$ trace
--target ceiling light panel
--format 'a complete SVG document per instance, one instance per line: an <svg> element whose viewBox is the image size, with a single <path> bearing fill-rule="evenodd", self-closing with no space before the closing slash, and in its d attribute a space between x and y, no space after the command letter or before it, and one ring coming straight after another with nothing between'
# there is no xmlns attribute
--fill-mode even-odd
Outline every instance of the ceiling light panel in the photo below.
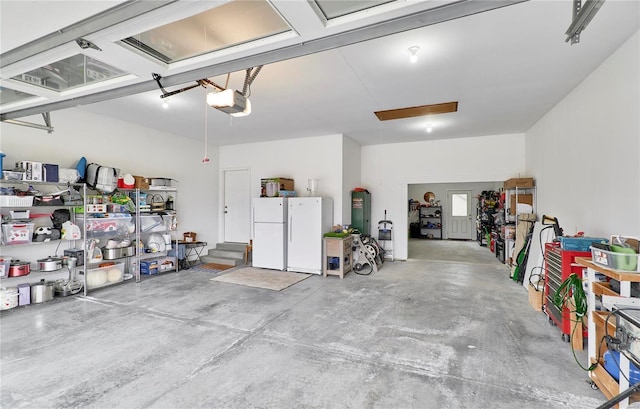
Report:
<svg viewBox="0 0 640 409"><path fill-rule="evenodd" d="M62 91L100 82L127 75L127 73L123 71L83 54L78 54L12 77L12 79L25 83L47 89L57 91Z"/></svg>
<svg viewBox="0 0 640 409"><path fill-rule="evenodd" d="M327 20L330 20L366 10L380 6L380 5L394 2L396 0L358 0L354 1L346 0L341 1L331 0L315 0L315 2Z"/></svg>
<svg viewBox="0 0 640 409"><path fill-rule="evenodd" d="M122 42L139 50L163 62L168 64L231 47L291 31L289 25L271 5L267 0L256 0L250 1L234 0L204 12L125 38Z"/></svg>

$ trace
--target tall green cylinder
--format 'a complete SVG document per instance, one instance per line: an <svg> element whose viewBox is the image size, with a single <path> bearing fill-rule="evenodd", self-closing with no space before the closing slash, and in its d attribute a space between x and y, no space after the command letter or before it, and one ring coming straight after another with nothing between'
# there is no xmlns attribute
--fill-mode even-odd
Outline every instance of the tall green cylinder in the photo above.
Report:
<svg viewBox="0 0 640 409"><path fill-rule="evenodd" d="M358 230L362 234L370 235L371 233L370 221L371 215L371 196L369 192L363 192L351 191L351 223L352 227Z"/></svg>

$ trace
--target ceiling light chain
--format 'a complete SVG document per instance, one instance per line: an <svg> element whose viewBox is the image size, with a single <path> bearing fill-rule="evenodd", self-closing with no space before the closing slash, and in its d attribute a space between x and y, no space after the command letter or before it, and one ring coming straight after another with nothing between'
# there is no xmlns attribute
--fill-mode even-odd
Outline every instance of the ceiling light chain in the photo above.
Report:
<svg viewBox="0 0 640 409"><path fill-rule="evenodd" d="M204 130L204 156L202 160L202 163L207 163L211 160L208 158L208 108L206 103L204 113L205 117ZM208 98L208 94L205 88L205 102Z"/></svg>

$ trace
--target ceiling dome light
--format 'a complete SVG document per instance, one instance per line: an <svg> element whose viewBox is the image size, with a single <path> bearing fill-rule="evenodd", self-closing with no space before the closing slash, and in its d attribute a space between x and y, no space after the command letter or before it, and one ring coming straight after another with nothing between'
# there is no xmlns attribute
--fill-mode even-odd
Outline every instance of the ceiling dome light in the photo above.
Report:
<svg viewBox="0 0 640 409"><path fill-rule="evenodd" d="M429 122L426 126L426 131L427 133L431 133L433 129L432 130L432 126Z"/></svg>
<svg viewBox="0 0 640 409"><path fill-rule="evenodd" d="M417 55L417 54L420 49L421 48L417 46L413 46L409 48L408 49L408 50L410 54L410 62L412 63L416 63L418 58Z"/></svg>
<svg viewBox="0 0 640 409"><path fill-rule="evenodd" d="M169 100L167 99L163 99L162 102L162 108L167 109L169 108Z"/></svg>

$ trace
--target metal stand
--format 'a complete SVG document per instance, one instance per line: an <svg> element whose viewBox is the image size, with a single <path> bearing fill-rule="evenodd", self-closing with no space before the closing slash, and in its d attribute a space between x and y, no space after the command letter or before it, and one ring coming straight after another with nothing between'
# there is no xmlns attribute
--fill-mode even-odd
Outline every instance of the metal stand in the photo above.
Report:
<svg viewBox="0 0 640 409"><path fill-rule="evenodd" d="M183 245L185 248L185 263L188 269L189 268L199 264L202 264L201 255L202 252L207 245L207 242L197 241L199 242L189 242L179 241L177 245ZM191 261L192 256L196 256Z"/></svg>
<svg viewBox="0 0 640 409"><path fill-rule="evenodd" d="M393 247L393 240L392 233L393 225L392 221L386 219L386 209L385 212L385 220L378 221L378 241L384 253L381 256L382 259L389 259L394 262Z"/></svg>

